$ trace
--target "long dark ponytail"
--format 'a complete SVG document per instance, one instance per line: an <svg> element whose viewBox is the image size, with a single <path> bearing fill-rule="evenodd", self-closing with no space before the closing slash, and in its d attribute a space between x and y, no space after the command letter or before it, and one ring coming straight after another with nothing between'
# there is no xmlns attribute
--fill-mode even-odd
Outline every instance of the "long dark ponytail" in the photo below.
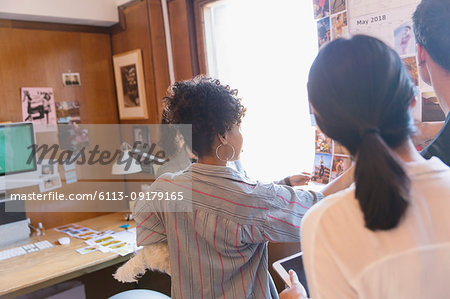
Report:
<svg viewBox="0 0 450 299"><path fill-rule="evenodd" d="M397 226L408 205L410 181L399 158L391 150L403 144L414 130L409 111L414 88L408 73L398 55L380 40L368 36L358 35L348 40L340 39L331 42L320 51L311 68L309 75L308 90L309 98L315 112L317 123L323 132L346 147L356 159L355 174L355 195L363 213L366 227L372 230L387 230Z"/></svg>

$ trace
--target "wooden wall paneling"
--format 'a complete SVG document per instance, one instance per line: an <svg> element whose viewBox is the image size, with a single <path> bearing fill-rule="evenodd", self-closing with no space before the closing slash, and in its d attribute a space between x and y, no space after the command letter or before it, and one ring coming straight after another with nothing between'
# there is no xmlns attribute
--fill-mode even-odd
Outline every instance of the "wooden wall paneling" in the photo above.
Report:
<svg viewBox="0 0 450 299"><path fill-rule="evenodd" d="M201 65L205 61L198 48L198 38L196 22L195 4L193 0L186 0L186 5L187 11L186 11L188 19L189 41L191 56L191 64L193 75L206 74L206 68L201 69Z"/></svg>
<svg viewBox="0 0 450 299"><path fill-rule="evenodd" d="M162 98L166 95L166 91L170 83L168 65L162 9L161 4L159 0L147 0L133 4L123 9L126 23L126 30L124 31L112 34L112 44L113 54L116 54L136 49L141 49L142 51L147 102L149 118L146 120L121 120L120 124L155 124L160 123L162 108ZM135 192L139 192L141 184L146 182L150 183L154 176L143 173L139 173L126 176L127 184L126 183L127 193ZM133 141L132 130L131 126L122 127L122 136L123 140L131 144ZM157 132L150 132L153 139ZM131 182L135 180L139 182Z"/></svg>
<svg viewBox="0 0 450 299"><path fill-rule="evenodd" d="M167 95L167 89L170 84L170 80L166 41L163 14L160 0L149 0L148 3L149 16L151 36L151 45L153 52L153 61L155 78L156 96L155 100L158 113L158 123L160 123L163 106L162 101L163 97Z"/></svg>
<svg viewBox="0 0 450 299"><path fill-rule="evenodd" d="M193 0L193 8L192 12L194 20L193 21L195 30L195 34L194 34L196 46L197 54L197 60L199 69L199 73L203 74L207 74L206 46L204 36L204 16L203 12L204 6L210 3L216 2L218 0Z"/></svg>
<svg viewBox="0 0 450 299"><path fill-rule="evenodd" d="M189 29L188 8L186 0L174 0L169 2L168 3L169 19L170 27L174 66L175 80L177 81L190 79L195 75L191 61L192 57L189 33Z"/></svg>
<svg viewBox="0 0 450 299"><path fill-rule="evenodd" d="M155 78L153 60L153 50L151 46L150 36L151 34L149 26L149 14L147 6L147 1L143 1L135 3L135 4L124 9L124 13L126 20L127 27L125 31L112 35L112 55L136 49L141 49L142 53L147 104L149 118L144 120L121 120L120 123L158 123L158 113L155 100L156 94Z"/></svg>
<svg viewBox="0 0 450 299"><path fill-rule="evenodd" d="M123 9L123 12L126 24L126 30L116 33L111 34L112 44L112 55L117 54L136 49L141 49L142 53L146 95L148 114L149 118L142 120L118 120L122 124L136 124L157 123L157 117L155 101L156 94L155 91L155 81L154 77L152 52L150 38L149 19L149 14L146 1L141 1ZM122 126L121 129L122 140L127 142L132 145L133 139L131 128L130 126ZM126 181L126 190L127 194L140 191L140 185ZM144 174L139 173L137 174L127 175L124 179L139 179L144 178Z"/></svg>
<svg viewBox="0 0 450 299"><path fill-rule="evenodd" d="M30 21L12 20L0 19L0 27L8 28L25 29L44 30L59 31L70 32L74 32L81 33L79 32L92 33L98 33L109 34L111 29L107 27L96 26L82 25L71 24L53 23L42 22ZM120 18L119 21L120 24Z"/></svg>
<svg viewBox="0 0 450 299"><path fill-rule="evenodd" d="M63 27L62 31L57 31L58 23L32 29L18 29L16 22L0 21L0 66L0 88L1 92L0 103L0 121L9 121L18 122L22 121L20 87L53 87L56 102L63 101L78 100L81 105L81 117L82 123L118 123L118 118L111 58L111 40L109 34L77 32ZM27 202L27 209L38 212L27 213L34 223L41 222L48 228L92 217L104 213L88 212L71 213L67 212L48 213L47 205L40 202ZM99 188L99 183L86 186L79 182L71 185L63 184L62 188L54 190L60 192L78 192L92 193ZM62 72L80 72L81 80L81 86L64 86L62 80ZM123 191L125 184L119 182L108 191ZM20 189L20 193L38 192L38 186ZM80 180L86 171L81 166L77 168L77 174ZM113 179L109 169L105 169L103 174L106 179ZM75 202L63 202L69 209ZM106 136L111 139L117 138L116 144L120 142L118 136ZM59 171L64 180L62 166ZM95 142L93 135L90 142Z"/></svg>
<svg viewBox="0 0 450 299"><path fill-rule="evenodd" d="M116 97L112 61L111 40L109 35L87 34L81 35L81 49L83 54L81 59L84 70L81 83L87 87L82 89L83 93L82 97L86 100L81 108L81 115L87 118L85 122L101 124L117 124L119 118Z"/></svg>
<svg viewBox="0 0 450 299"><path fill-rule="evenodd" d="M107 212L61 212L49 213L44 211L45 212L35 212L27 213L27 215L31 220L34 226L39 222L43 223L45 229L48 229L60 226L66 224L78 222L91 218L107 214L109 213Z"/></svg>

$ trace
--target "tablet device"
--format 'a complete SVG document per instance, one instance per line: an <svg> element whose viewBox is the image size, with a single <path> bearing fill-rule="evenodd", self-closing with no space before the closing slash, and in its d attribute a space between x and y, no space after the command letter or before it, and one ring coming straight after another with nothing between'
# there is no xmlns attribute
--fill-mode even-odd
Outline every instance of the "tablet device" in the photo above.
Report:
<svg viewBox="0 0 450 299"><path fill-rule="evenodd" d="M296 272L300 282L305 289L305 293L309 298L309 293L306 279L306 275L303 264L302 256L302 252L300 252L277 261L273 263L273 267L287 285L291 288L291 283L288 271L292 269Z"/></svg>

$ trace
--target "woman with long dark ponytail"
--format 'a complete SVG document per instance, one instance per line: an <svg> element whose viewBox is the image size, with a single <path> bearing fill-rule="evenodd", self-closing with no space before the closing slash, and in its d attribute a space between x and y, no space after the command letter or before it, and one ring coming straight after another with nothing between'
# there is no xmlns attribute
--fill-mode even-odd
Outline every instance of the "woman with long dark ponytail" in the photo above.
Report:
<svg viewBox="0 0 450 299"><path fill-rule="evenodd" d="M308 86L309 97L318 125L323 132L346 147L355 159L355 186L330 196L309 211L302 222L302 243L308 283L312 298L448 298L450 291L448 280L450 276L450 169L436 157L426 162L417 152L410 139L414 129L409 110L415 104L414 87L407 71L398 55L380 40L362 35L348 39L338 39L325 46L319 53L310 70Z"/></svg>

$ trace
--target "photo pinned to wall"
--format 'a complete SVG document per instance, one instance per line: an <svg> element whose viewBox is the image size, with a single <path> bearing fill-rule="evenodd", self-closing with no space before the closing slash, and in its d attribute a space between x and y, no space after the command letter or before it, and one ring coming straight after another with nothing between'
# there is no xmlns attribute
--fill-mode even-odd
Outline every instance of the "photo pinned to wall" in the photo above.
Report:
<svg viewBox="0 0 450 299"><path fill-rule="evenodd" d="M333 143L332 139L328 137L322 132L317 128L315 132L315 152L318 153L326 153L331 154L333 150Z"/></svg>
<svg viewBox="0 0 450 299"><path fill-rule="evenodd" d="M56 131L56 115L53 88L21 88L22 117L24 122L33 122L35 125L35 132L45 132Z"/></svg>
<svg viewBox="0 0 450 299"><path fill-rule="evenodd" d="M76 170L76 163L75 161L71 161L68 159L63 162L63 167L65 172L69 171Z"/></svg>
<svg viewBox="0 0 450 299"><path fill-rule="evenodd" d="M422 93L422 122L430 122L445 121L446 118L444 113L439 104L439 100L434 92L426 92Z"/></svg>
<svg viewBox="0 0 450 299"><path fill-rule="evenodd" d="M40 162L42 163L37 163L37 167L39 176L41 177L45 177L53 175L58 173L58 170L57 163L50 163L50 160L48 159L44 159Z"/></svg>
<svg viewBox="0 0 450 299"><path fill-rule="evenodd" d="M41 193L53 190L61 187L62 186L61 181L60 175L58 174L54 174L56 175L45 176L39 184L39 189Z"/></svg>
<svg viewBox="0 0 450 299"><path fill-rule="evenodd" d="M320 48L325 44L330 41L330 34L331 36L330 29L330 19L331 18L327 17L317 21L318 36L318 40L319 48Z"/></svg>
<svg viewBox="0 0 450 299"><path fill-rule="evenodd" d="M346 0L330 0L330 8L331 14L335 14L343 11L346 10Z"/></svg>
<svg viewBox="0 0 450 299"><path fill-rule="evenodd" d="M339 38L348 38L349 36L348 26L347 21L347 12L344 12L339 14L331 16L331 35L333 40Z"/></svg>
<svg viewBox="0 0 450 299"><path fill-rule="evenodd" d="M313 0L314 16L315 19L318 19L329 16L330 11L329 10L329 0Z"/></svg>
<svg viewBox="0 0 450 299"><path fill-rule="evenodd" d="M334 148L334 154L337 155L341 155L350 156L350 154L349 152L343 145L336 141L333 142Z"/></svg>
<svg viewBox="0 0 450 299"><path fill-rule="evenodd" d="M394 48L400 56L411 56L415 55L415 47L416 43L414 34L412 28L412 22L408 22L401 25L394 30L394 41L395 43Z"/></svg>
<svg viewBox="0 0 450 299"><path fill-rule="evenodd" d="M70 184L74 183L78 181L77 177L76 168L76 161L67 159L68 160L63 161L63 166L65 173L64 172L65 182L66 184Z"/></svg>
<svg viewBox="0 0 450 299"><path fill-rule="evenodd" d="M132 127L133 135L133 145L137 144L138 146L143 148L145 147L149 147L150 143L151 143L150 138L150 131L148 126L144 125L138 125Z"/></svg>
<svg viewBox="0 0 450 299"><path fill-rule="evenodd" d="M392 8L386 8L391 5L384 5L375 4L378 0L369 0L373 3L366 3L366 1L357 0L348 3L348 7L351 7L351 15L348 19L349 33L352 35L363 34L378 38L397 51L400 56L407 57L415 55L415 39L412 29L412 16L418 5L410 2L413 0L405 0L410 3L399 4ZM369 14L362 15L355 12L355 5L368 7L372 6L381 8L372 10L366 9L362 9ZM396 4L399 1L385 0ZM361 2L357 4L354 2Z"/></svg>
<svg viewBox="0 0 450 299"><path fill-rule="evenodd" d="M330 176L332 164L332 156L333 155L329 154L315 153L314 166L313 175L310 181L315 182L321 184L328 184L330 180Z"/></svg>
<svg viewBox="0 0 450 299"><path fill-rule="evenodd" d="M153 164L151 159L147 159L142 155L137 152L148 153L152 151L151 137L150 130L149 126L143 125L137 125L132 127L133 142L133 146L139 151L136 152L136 158L139 162L141 166L142 171L150 174L154 174Z"/></svg>
<svg viewBox="0 0 450 299"><path fill-rule="evenodd" d="M89 147L89 137L88 130L84 128L81 124L80 105L78 101L65 101L56 103L56 107L58 120L59 140L60 146L62 150L71 150L75 152L84 147ZM67 166L64 164L65 168Z"/></svg>
<svg viewBox="0 0 450 299"><path fill-rule="evenodd" d="M406 67L415 86L419 86L419 78L417 64L415 55L411 57L404 58L402 59Z"/></svg>
<svg viewBox="0 0 450 299"><path fill-rule="evenodd" d="M62 76L62 78L64 86L79 86L81 85L80 74L78 73L63 73Z"/></svg>
<svg viewBox="0 0 450 299"><path fill-rule="evenodd" d="M116 90L118 101L120 119L147 119L148 115L145 91L145 85L141 49L135 50L119 54L113 56L115 78L116 84Z"/></svg>
<svg viewBox="0 0 450 299"><path fill-rule="evenodd" d="M76 171L67 171L64 173L66 184L70 184L78 182L77 181L77 175Z"/></svg>
<svg viewBox="0 0 450 299"><path fill-rule="evenodd" d="M62 123L66 124L77 123L81 123L80 110L80 105L78 101L66 101L62 102L57 102L56 105L57 121L60 125Z"/></svg>
<svg viewBox="0 0 450 299"><path fill-rule="evenodd" d="M89 134L88 130L83 127L80 124L74 123L72 124L61 124L58 126L59 132L59 138L60 148L63 150L69 150L77 152L83 148L89 147Z"/></svg>
<svg viewBox="0 0 450 299"><path fill-rule="evenodd" d="M331 170L330 181L331 181L335 179L339 176L341 175L351 166L352 162L350 157L346 156L334 155L333 157L332 172Z"/></svg>
<svg viewBox="0 0 450 299"><path fill-rule="evenodd" d="M352 15L359 16L367 14L372 12L387 11L395 9L399 7L402 7L410 5L413 3L418 4L421 0L348 0L348 7L351 7Z"/></svg>

